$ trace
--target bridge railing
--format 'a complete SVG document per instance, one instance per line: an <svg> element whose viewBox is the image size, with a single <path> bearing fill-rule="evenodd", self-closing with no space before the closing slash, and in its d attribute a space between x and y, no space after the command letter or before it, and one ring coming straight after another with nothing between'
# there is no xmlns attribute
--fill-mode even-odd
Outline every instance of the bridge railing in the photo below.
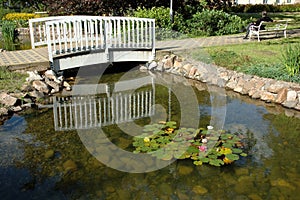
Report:
<svg viewBox="0 0 300 200"><path fill-rule="evenodd" d="M154 56L155 50L155 19L125 17L111 17L89 16L66 16L62 17L53 17L36 19L29 20L32 44L32 48L38 46L48 44L49 61L52 62L54 57L70 54L85 52L93 50L104 50L108 53L108 49L148 49L152 50Z"/></svg>
<svg viewBox="0 0 300 200"><path fill-rule="evenodd" d="M31 40L31 46L33 49L38 46L48 45L47 44L46 25L45 23L48 21L63 19L71 17L74 17L72 16L58 16L54 17L48 17L29 19L30 36Z"/></svg>

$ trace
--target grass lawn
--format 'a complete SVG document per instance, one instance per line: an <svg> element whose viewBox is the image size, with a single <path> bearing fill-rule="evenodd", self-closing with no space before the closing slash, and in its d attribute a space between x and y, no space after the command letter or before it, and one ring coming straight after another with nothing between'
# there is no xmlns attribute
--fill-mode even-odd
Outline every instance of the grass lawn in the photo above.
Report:
<svg viewBox="0 0 300 200"><path fill-rule="evenodd" d="M300 43L300 38L290 38L286 39L282 38L283 39L275 39L267 40L259 42L253 42L242 44L221 46L209 47L204 49L211 57L210 62L223 67L234 70L246 73L274 79L296 82L300 83L300 74L293 77L289 76L285 68L285 64L283 61L283 55L286 49L286 47L292 44L299 45ZM202 50L195 50L192 54L193 58L197 60L205 61L200 56ZM300 51L299 54L300 57Z"/></svg>
<svg viewBox="0 0 300 200"><path fill-rule="evenodd" d="M0 92L3 91L10 92L14 92L17 90L19 90L24 83L27 76L27 74L23 74L16 72L12 72L7 69L4 67L0 67Z"/></svg>

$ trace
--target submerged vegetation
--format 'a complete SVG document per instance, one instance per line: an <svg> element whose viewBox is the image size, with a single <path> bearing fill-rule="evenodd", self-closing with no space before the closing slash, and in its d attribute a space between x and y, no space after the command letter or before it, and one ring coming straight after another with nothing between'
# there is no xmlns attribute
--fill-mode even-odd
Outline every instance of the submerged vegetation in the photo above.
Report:
<svg viewBox="0 0 300 200"><path fill-rule="evenodd" d="M177 128L176 122L172 121L167 122L161 122L156 124L146 125L143 130L143 134L134 138L133 146L135 147L135 153L147 153L164 160L179 159L191 159L195 165L201 165L205 163L214 166L220 166L233 163L235 161L240 159L240 156L248 156L243 150L245 146L243 142L243 138L241 135L229 133L222 130L218 131L214 130L212 126L208 126L207 129L199 128L201 129L185 128Z"/></svg>

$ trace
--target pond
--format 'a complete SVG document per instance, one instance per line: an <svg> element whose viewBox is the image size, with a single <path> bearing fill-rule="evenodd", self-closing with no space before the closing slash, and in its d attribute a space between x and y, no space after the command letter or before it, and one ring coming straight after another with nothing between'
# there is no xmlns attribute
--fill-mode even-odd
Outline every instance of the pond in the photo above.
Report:
<svg viewBox="0 0 300 200"><path fill-rule="evenodd" d="M171 75L131 70L131 71L102 75L87 73L79 73L74 84L73 92L67 96L55 98L42 108L19 115L14 115L0 127L0 190L1 199L175 199L297 199L300 186L300 120L294 112L275 105L267 104L218 88L180 77ZM160 121L176 121L178 126L184 128L206 128L211 125L215 129L222 129L243 135L248 141L247 156L227 165L218 167L206 164L195 166L191 160L175 160L164 162L143 159L147 154L133 154L132 138L141 134L144 126Z"/></svg>

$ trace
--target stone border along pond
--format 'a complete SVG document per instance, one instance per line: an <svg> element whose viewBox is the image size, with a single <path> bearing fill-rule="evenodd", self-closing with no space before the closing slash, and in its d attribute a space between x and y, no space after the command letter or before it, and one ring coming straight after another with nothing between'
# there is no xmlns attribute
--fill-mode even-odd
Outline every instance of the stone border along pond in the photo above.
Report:
<svg viewBox="0 0 300 200"><path fill-rule="evenodd" d="M203 63L199 61L185 61L185 59L177 55L168 53L170 54L163 56L156 61L153 61L140 68L146 70L162 71L186 77L191 79L198 80L205 83L232 90L243 95L247 95L254 99L259 99L267 103L273 103L281 105L286 108L293 109L299 112L295 112L295 116L300 117L300 85L295 83L287 82L245 74L214 65Z"/></svg>

